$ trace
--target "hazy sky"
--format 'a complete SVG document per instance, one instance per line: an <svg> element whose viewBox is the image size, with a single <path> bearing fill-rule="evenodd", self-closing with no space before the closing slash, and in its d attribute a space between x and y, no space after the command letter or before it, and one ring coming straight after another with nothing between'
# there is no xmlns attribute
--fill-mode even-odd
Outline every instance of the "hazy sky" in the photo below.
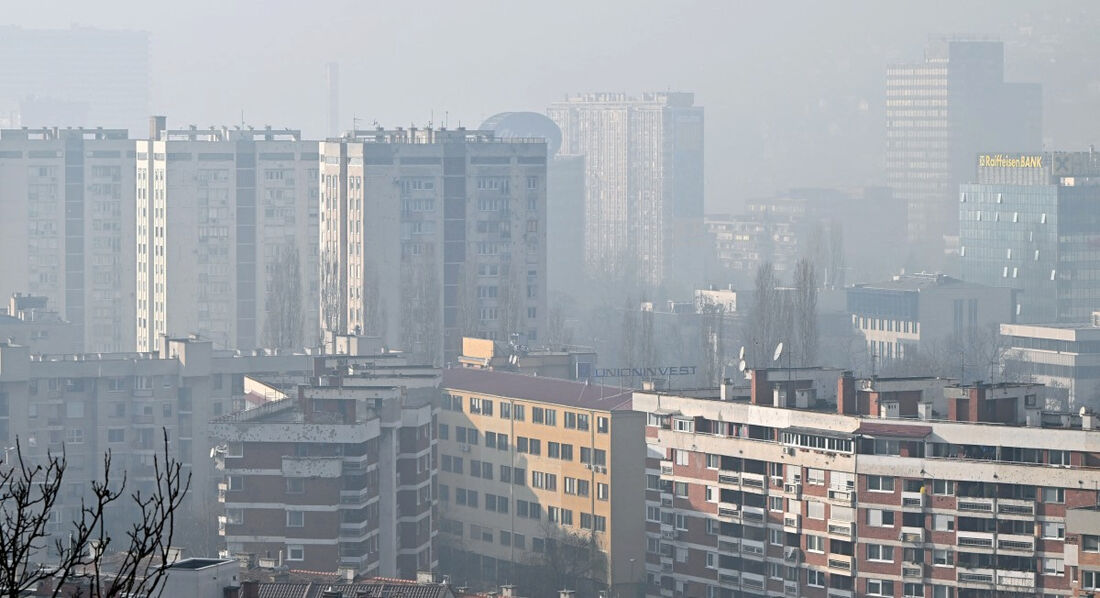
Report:
<svg viewBox="0 0 1100 598"><path fill-rule="evenodd" d="M0 22L28 27L90 26L149 30L152 42L153 110L168 115L170 126L239 123L242 108L249 124L298 127L313 137L324 134L326 102L324 63L335 60L341 67L342 121L350 128L353 115L388 126L425 125L434 109L435 122L476 126L487 116L505 110L542 110L569 91L633 91L670 89L693 91L706 110L708 210L731 210L737 200L793 185L858 185L881 181L883 71L887 63L919 59L928 35L963 32L995 35L1008 43L1010 79L1042 80L1047 98L1047 141L1060 146L1085 144L1100 128L1071 126L1069 114L1085 105L1097 114L1096 19L1089 2L719 2L614 0L322 2L192 0L174 3L123 1L43 1L5 2ZM1070 110L1053 110L1049 100L1059 81L1080 88ZM1048 55L1059 61L1052 75Z"/></svg>

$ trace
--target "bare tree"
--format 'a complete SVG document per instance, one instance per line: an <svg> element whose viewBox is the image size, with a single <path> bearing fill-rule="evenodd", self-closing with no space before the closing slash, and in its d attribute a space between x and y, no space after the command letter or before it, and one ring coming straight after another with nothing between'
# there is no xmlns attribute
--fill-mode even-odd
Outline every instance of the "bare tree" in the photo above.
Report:
<svg viewBox="0 0 1100 598"><path fill-rule="evenodd" d="M91 482L91 498L83 500L78 517L71 523L66 537L59 537L50 526L63 489L66 470L65 455L48 454L44 464L32 464L25 458L18 440L15 449L16 461L0 468L0 555L0 584L4 595L14 598L26 595L32 588L51 587L53 597L85 593L91 598L131 596L159 596L165 577L175 525L175 516L189 488L190 474L183 474L182 464L169 456L168 437L165 430L163 456L154 457L155 486L147 493L137 490L129 493L131 522L120 539L109 534L105 519L107 509L127 497L125 473L117 485L111 478L111 452L105 453L103 479ZM119 550L123 558L108 571L103 569L102 556L110 550ZM51 562L41 561L48 556L51 540L56 556Z"/></svg>
<svg viewBox="0 0 1100 598"><path fill-rule="evenodd" d="M580 590L578 594L595 595L597 590L606 588L608 564L600 551L595 535L591 532L569 531L550 523L543 523L544 549L526 568L529 592L535 598L550 598L557 595L560 589Z"/></svg>
<svg viewBox="0 0 1100 598"><path fill-rule="evenodd" d="M780 330L782 303L778 287L778 280L771 262L764 262L758 267L755 278L754 301L751 316L750 341L752 348L749 354L754 366L759 366L770 360L771 351L780 339Z"/></svg>
<svg viewBox="0 0 1100 598"><path fill-rule="evenodd" d="M794 285L795 290L794 305L794 322L796 345L791 347L792 351L797 349L795 356L800 364L804 366L816 365L818 342L817 301L818 290L816 272L813 263L806 259L800 259L796 266Z"/></svg>
<svg viewBox="0 0 1100 598"><path fill-rule="evenodd" d="M414 355L430 363L440 363L442 346L440 314L441 290L434 259L429 257L421 261L406 264L401 270L401 295L404 299L401 311L401 347Z"/></svg>
<svg viewBox="0 0 1100 598"><path fill-rule="evenodd" d="M282 349L301 348L303 320L302 283L299 261L300 257L295 247L288 243L277 248L277 254L270 267L266 293L266 321L264 329L265 343L268 347Z"/></svg>
<svg viewBox="0 0 1100 598"><path fill-rule="evenodd" d="M320 283L321 289L320 298L321 333L318 338L324 339L326 331L342 334L348 332L344 329L346 316L342 308L345 297L342 277L340 272L339 262L334 253L330 251L323 251L321 258L321 270Z"/></svg>

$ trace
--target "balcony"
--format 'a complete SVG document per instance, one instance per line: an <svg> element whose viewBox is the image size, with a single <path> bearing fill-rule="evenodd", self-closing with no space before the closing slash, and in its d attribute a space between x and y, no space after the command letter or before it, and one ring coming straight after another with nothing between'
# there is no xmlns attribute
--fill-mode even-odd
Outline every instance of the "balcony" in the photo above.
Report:
<svg viewBox="0 0 1100 598"><path fill-rule="evenodd" d="M218 502L222 503L226 503L226 494L228 491L228 483L222 482L217 484L217 498Z"/></svg>
<svg viewBox="0 0 1100 598"><path fill-rule="evenodd" d="M957 570L957 582L962 583L992 584L995 576L994 569L968 569L960 567Z"/></svg>
<svg viewBox="0 0 1100 598"><path fill-rule="evenodd" d="M727 573L723 572L719 572L718 579L719 583L727 587L734 587L740 584L740 572L731 570Z"/></svg>
<svg viewBox="0 0 1100 598"><path fill-rule="evenodd" d="M801 516L797 514L785 514L784 517L783 524L786 532L798 533L801 521Z"/></svg>
<svg viewBox="0 0 1100 598"><path fill-rule="evenodd" d="M742 517L744 521L761 522L765 520L765 509L762 507L742 506Z"/></svg>
<svg viewBox="0 0 1100 598"><path fill-rule="evenodd" d="M997 545L999 550L1023 552L1034 552L1035 548L1035 538L1030 535L1023 535L1001 534L997 538Z"/></svg>
<svg viewBox="0 0 1100 598"><path fill-rule="evenodd" d="M766 581L764 577L759 575L747 573L741 573L741 582L742 588L753 590L763 590L766 586Z"/></svg>
<svg viewBox="0 0 1100 598"><path fill-rule="evenodd" d="M851 506L854 501L855 492L851 489L844 489L830 488L828 491L828 498L846 506Z"/></svg>
<svg viewBox="0 0 1100 598"><path fill-rule="evenodd" d="M719 540L718 545L719 551L724 553L731 554L739 552L740 540L738 539L731 539L729 540Z"/></svg>
<svg viewBox="0 0 1100 598"><path fill-rule="evenodd" d="M1035 573L1031 572L1007 570L998 570L996 576L996 583L1001 586L1007 586L1015 588L1035 588Z"/></svg>
<svg viewBox="0 0 1100 598"><path fill-rule="evenodd" d="M757 474L745 472L741 474L741 485L744 487L759 489L765 488L765 474Z"/></svg>
<svg viewBox="0 0 1100 598"><path fill-rule="evenodd" d="M847 522L830 520L827 526L827 530L829 534L847 537L852 537L854 524L851 522Z"/></svg>
<svg viewBox="0 0 1100 598"><path fill-rule="evenodd" d="M994 499L990 498L972 498L960 497L957 502L957 510L978 513L994 513Z"/></svg>
<svg viewBox="0 0 1100 598"><path fill-rule="evenodd" d="M992 549L993 545L993 534L980 532L957 532L957 547L978 548Z"/></svg>
<svg viewBox="0 0 1100 598"><path fill-rule="evenodd" d="M925 530L921 527L902 527L901 533L899 534L899 538L902 542L909 543L923 543L925 540Z"/></svg>
<svg viewBox="0 0 1100 598"><path fill-rule="evenodd" d="M849 590L845 590L829 588L831 589L828 589L827 598L853 598L853 592Z"/></svg>
<svg viewBox="0 0 1100 598"><path fill-rule="evenodd" d="M848 574L852 571L852 557L844 555L835 555L829 555L827 562L828 569Z"/></svg>
<svg viewBox="0 0 1100 598"><path fill-rule="evenodd" d="M998 499L997 503L998 513L1011 516L1033 516L1035 513L1035 503L1029 500L1007 499Z"/></svg>
<svg viewBox="0 0 1100 598"><path fill-rule="evenodd" d="M756 555L761 556L765 554L765 549L764 542L742 539L741 544L742 553L745 554Z"/></svg>
<svg viewBox="0 0 1100 598"><path fill-rule="evenodd" d="M793 546L784 547L784 559L787 563L796 564L801 561L801 548Z"/></svg>
<svg viewBox="0 0 1100 598"><path fill-rule="evenodd" d="M927 503L925 494L920 492L902 492L902 509L911 508L923 508Z"/></svg>
<svg viewBox="0 0 1100 598"><path fill-rule="evenodd" d="M736 520L740 519L740 513L738 509L738 505L731 503L720 503L718 509L718 517L723 520L728 521Z"/></svg>
<svg viewBox="0 0 1100 598"><path fill-rule="evenodd" d="M721 485L740 485L740 478L738 474L734 473L720 473L718 476L718 483Z"/></svg>
<svg viewBox="0 0 1100 598"><path fill-rule="evenodd" d="M791 581L784 581L784 595L794 598L798 598L800 596L799 591L799 586L797 582Z"/></svg>
<svg viewBox="0 0 1100 598"><path fill-rule="evenodd" d="M910 563L906 562L902 564L902 574L903 578L914 579L922 578L924 573L924 565L920 563Z"/></svg>
<svg viewBox="0 0 1100 598"><path fill-rule="evenodd" d="M660 469L661 475L673 475L673 462L668 460L662 460L660 463Z"/></svg>

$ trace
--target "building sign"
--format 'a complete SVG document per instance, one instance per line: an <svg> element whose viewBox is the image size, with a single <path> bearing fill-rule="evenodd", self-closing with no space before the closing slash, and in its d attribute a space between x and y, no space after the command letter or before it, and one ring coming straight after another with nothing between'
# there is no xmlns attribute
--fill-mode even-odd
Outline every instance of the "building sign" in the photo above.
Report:
<svg viewBox="0 0 1100 598"><path fill-rule="evenodd" d="M664 367L624 368L595 368L593 377L597 378L612 377L662 377L696 375L696 366L666 366Z"/></svg>
<svg viewBox="0 0 1100 598"><path fill-rule="evenodd" d="M1043 168L1043 155L1024 155L1014 156L1006 154L997 154L993 155L979 155L979 167L1025 168Z"/></svg>

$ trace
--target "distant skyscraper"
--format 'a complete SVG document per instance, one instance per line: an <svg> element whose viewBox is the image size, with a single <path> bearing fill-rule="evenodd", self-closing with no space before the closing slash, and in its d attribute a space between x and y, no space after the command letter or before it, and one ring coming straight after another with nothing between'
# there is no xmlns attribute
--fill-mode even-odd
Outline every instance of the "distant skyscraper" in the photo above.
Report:
<svg viewBox="0 0 1100 598"><path fill-rule="evenodd" d="M957 185L970 180L974 171L974 157L978 152L993 151L1033 152L1041 149L1041 87L1037 84L1005 83L1004 78L1004 50L1002 42L959 39L937 39L929 43L924 62L889 66L886 77L886 176L897 197L907 204L908 239L937 253L945 247L944 237L957 236Z"/></svg>
<svg viewBox="0 0 1100 598"><path fill-rule="evenodd" d="M123 129L52 129L0 130L0 243L0 299L20 291L45 297L61 317L79 327L84 350L91 352L114 352L134 349L134 310L134 143Z"/></svg>
<svg viewBox="0 0 1100 598"><path fill-rule="evenodd" d="M620 93L580 94L551 105L547 112L562 130L562 153L585 156L585 264L588 275L624 279L643 285L671 285L685 288L702 278L703 218L703 107L694 106L694 93L644 93L639 100Z"/></svg>
<svg viewBox="0 0 1100 598"><path fill-rule="evenodd" d="M147 32L74 27L64 30L36 30L0 26L0 119L11 121L8 126L96 126L108 128L127 128L133 133L141 132L149 110L150 78L149 40Z"/></svg>
<svg viewBox="0 0 1100 598"><path fill-rule="evenodd" d="M1100 156L1090 151L1031 154L984 154L976 157L977 173L974 183L960 186L958 209L960 224L960 257L962 277L969 282L1017 289L1017 321L1023 323L1088 322L1100 303Z"/></svg>
<svg viewBox="0 0 1100 598"><path fill-rule="evenodd" d="M317 246L318 224L318 142L301 141L299 131L263 129L165 130L164 117L153 117L150 139L136 142L137 229L137 349L144 352L158 348L163 334L178 337L194 333L213 342L216 348L300 348L316 341Z"/></svg>
<svg viewBox="0 0 1100 598"><path fill-rule="evenodd" d="M537 341L546 318L546 142L495 138L491 132L459 130L412 129L356 131L321 144L321 321L326 333L353 333L382 337L385 343L431 360L459 354L463 335L506 340L516 333Z"/></svg>

